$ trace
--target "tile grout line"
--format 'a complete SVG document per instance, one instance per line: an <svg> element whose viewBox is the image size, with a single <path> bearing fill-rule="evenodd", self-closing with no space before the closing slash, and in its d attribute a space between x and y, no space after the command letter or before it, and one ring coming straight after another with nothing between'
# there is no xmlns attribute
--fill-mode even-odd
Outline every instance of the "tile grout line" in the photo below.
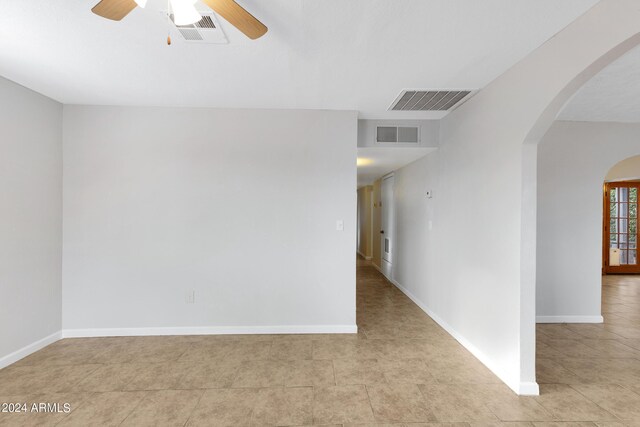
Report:
<svg viewBox="0 0 640 427"><path fill-rule="evenodd" d="M125 417L118 425L120 426L131 416L147 397L151 392L149 391L145 391L145 393L139 401L134 407Z"/></svg>
<svg viewBox="0 0 640 427"><path fill-rule="evenodd" d="M609 411L605 408L601 406L579 390L574 387L575 384L567 384L568 386L582 396L587 400L611 415L616 419L621 421L624 422L624 420L623 420L615 414ZM584 384L587 385L589 384Z"/></svg>
<svg viewBox="0 0 640 427"><path fill-rule="evenodd" d="M205 388L200 395L200 396L190 412L188 417L183 425L183 427L187 426L188 423L196 410L202 399L207 390Z"/></svg>
<svg viewBox="0 0 640 427"><path fill-rule="evenodd" d="M367 397L374 421L375 422L377 422L377 420L374 409L372 404L371 399L367 385L364 385L365 391L367 395Z"/></svg>
<svg viewBox="0 0 640 427"><path fill-rule="evenodd" d="M59 421L56 423L55 424L56 426L63 422L66 419L76 410L78 409L76 408L74 408ZM86 406L86 400L83 400L78 407L82 407L84 403ZM93 392L88 394L90 394L90 396L93 396L97 393Z"/></svg>

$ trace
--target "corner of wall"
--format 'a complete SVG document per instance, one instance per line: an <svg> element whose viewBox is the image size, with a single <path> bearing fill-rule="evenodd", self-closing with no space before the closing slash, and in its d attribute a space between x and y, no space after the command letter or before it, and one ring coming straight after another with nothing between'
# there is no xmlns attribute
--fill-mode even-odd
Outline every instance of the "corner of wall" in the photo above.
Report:
<svg viewBox="0 0 640 427"><path fill-rule="evenodd" d="M62 337L62 331L58 331L33 343L28 345L9 354L5 356L0 358L0 369L4 368L20 360L61 339Z"/></svg>
<svg viewBox="0 0 640 427"><path fill-rule="evenodd" d="M537 396L540 394L539 389L539 385L535 382L521 382L519 385L518 389L517 394L523 396Z"/></svg>
<svg viewBox="0 0 640 427"><path fill-rule="evenodd" d="M469 341L455 329L434 312L424 303L398 282L392 279L387 279L410 299L457 341L490 370L502 381L518 395L539 395L538 383L534 382L521 382L519 378L513 378L498 365L491 360L488 356Z"/></svg>

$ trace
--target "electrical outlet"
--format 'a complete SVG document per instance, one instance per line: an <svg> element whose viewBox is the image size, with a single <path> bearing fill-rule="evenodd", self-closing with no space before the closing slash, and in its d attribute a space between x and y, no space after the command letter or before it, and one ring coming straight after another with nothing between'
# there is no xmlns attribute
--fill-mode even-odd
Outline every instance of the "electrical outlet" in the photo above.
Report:
<svg viewBox="0 0 640 427"><path fill-rule="evenodd" d="M195 302L195 290L190 290L186 292L185 298L185 302L188 304L194 304Z"/></svg>

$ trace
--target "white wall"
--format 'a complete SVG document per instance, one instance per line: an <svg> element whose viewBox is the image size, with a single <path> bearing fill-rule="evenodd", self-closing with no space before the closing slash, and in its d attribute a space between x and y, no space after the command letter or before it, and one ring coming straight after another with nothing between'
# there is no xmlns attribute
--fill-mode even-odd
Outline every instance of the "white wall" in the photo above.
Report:
<svg viewBox="0 0 640 427"><path fill-rule="evenodd" d="M434 224L436 212L435 205L436 199L426 197L426 192L431 191L437 195L437 170L438 152L426 156L402 168L394 173L394 199L396 220L393 275L393 279L420 301L425 302L437 301L437 293L447 292L446 286L437 286L434 276L436 259L438 254L433 238L433 230L428 228L430 223Z"/></svg>
<svg viewBox="0 0 640 427"><path fill-rule="evenodd" d="M522 146L524 135L514 117L533 115L530 104L517 111L509 101L513 87L519 80L507 75L450 114L441 123L440 146L437 152L398 171L396 187L396 209L400 212L396 227L396 254L392 278L426 311L514 390L527 394L535 394L537 390L533 374L521 375L521 325L520 276ZM532 352L525 356L533 371L534 356ZM534 321L533 314L530 323L532 349ZM433 190L433 199L426 199L426 189ZM531 70L521 70L525 74Z"/></svg>
<svg viewBox="0 0 640 427"><path fill-rule="evenodd" d="M380 269L382 266L382 245L380 232L382 227L381 224L381 179L377 179L372 186L372 259L372 263Z"/></svg>
<svg viewBox="0 0 640 427"><path fill-rule="evenodd" d="M602 198L603 184L609 170L623 159L640 154L640 124L569 122L557 121L538 145L538 257L537 280L537 319L541 322L601 322L602 214ZM636 175L640 176L640 169Z"/></svg>
<svg viewBox="0 0 640 427"><path fill-rule="evenodd" d="M358 207L357 205L358 215L358 225L357 246L357 250L359 254L368 259L371 259L372 255L372 210L373 204L372 200L373 186L365 186L357 189Z"/></svg>
<svg viewBox="0 0 640 427"><path fill-rule="evenodd" d="M46 338L61 330L61 322L62 151L62 105L7 80L0 78L0 181L0 369L48 342Z"/></svg>
<svg viewBox="0 0 640 427"><path fill-rule="evenodd" d="M460 107L446 116L440 123L440 143L437 155L433 204L434 218L431 232L434 248L433 260L423 261L434 267L431 274L419 270L393 271L398 283L433 317L514 390L522 394L538 394L535 377L536 204L536 144L548 129L559 110L577 89L605 66L640 42L640 9L634 0L602 0L586 13L518 63ZM406 199L418 201L426 196L415 185L407 194ZM615 26L602 26L601 22L616 22ZM419 288L427 300L416 297ZM402 261L396 259L396 268L402 268ZM421 218L419 231L427 218ZM413 244L429 247L420 241ZM416 293L408 291L409 287L416 288Z"/></svg>
<svg viewBox="0 0 640 427"><path fill-rule="evenodd" d="M633 180L640 179L640 155L639 155L621 161L612 167L607 174L605 180L608 181Z"/></svg>
<svg viewBox="0 0 640 427"><path fill-rule="evenodd" d="M355 264L357 115L353 112L136 108L64 106L64 198L63 327L68 335L216 332L355 332ZM195 289L195 304L185 304L185 293ZM336 231L336 220L344 220L344 231Z"/></svg>
<svg viewBox="0 0 640 427"><path fill-rule="evenodd" d="M520 164L521 146L505 141L493 141L491 148L473 138L463 139L455 135L455 128L465 121L464 116L446 123L440 150L395 172L396 240L392 278L414 301L514 389L524 392L519 383L519 333L520 217ZM427 198L427 190L432 192L432 198Z"/></svg>

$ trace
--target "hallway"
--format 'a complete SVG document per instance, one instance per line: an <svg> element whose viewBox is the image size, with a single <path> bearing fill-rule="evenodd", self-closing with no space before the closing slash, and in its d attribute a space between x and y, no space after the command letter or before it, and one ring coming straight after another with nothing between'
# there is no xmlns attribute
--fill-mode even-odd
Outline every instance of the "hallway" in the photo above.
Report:
<svg viewBox="0 0 640 427"><path fill-rule="evenodd" d="M540 325L539 330L539 377L542 393L540 397L518 397L367 262L359 258L357 272L358 335L280 335L135 337L64 339L0 371L0 402L48 402L71 403L71 414L0 414L0 426L19 425L191 425L415 425L438 422L461 422L476 425L492 425L512 421L533 422L541 427L549 422L574 421L582 425L619 426L640 421L640 320L638 316L640 282L637 278L607 276L604 289L607 325Z"/></svg>

